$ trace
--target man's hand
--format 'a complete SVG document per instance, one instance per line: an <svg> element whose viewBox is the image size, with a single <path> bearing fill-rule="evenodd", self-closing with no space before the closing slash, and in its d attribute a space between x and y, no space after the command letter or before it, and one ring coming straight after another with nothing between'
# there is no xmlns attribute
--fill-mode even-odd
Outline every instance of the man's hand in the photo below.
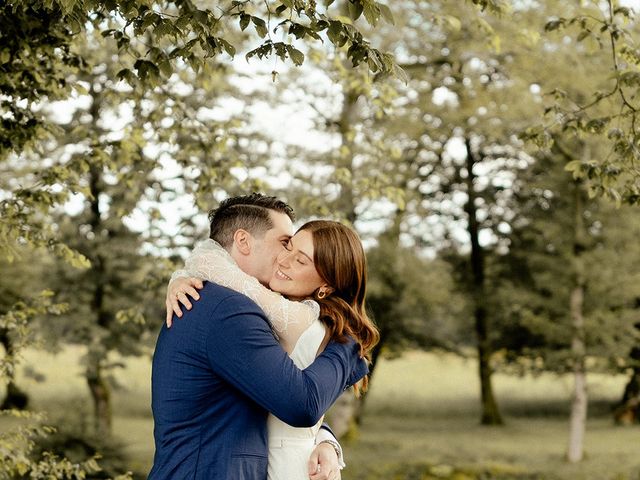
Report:
<svg viewBox="0 0 640 480"><path fill-rule="evenodd" d="M171 282L167 289L166 302L166 324L169 329L172 324L172 317L174 312L178 317L182 317L181 303L189 310L193 307L187 296L191 296L193 300L198 300L200 297L197 289L203 289L203 283L200 279L192 277L180 277Z"/></svg>
<svg viewBox="0 0 640 480"><path fill-rule="evenodd" d="M333 446L328 443L321 443L316 446L309 459L308 464L309 480L340 480L341 476L340 467L337 453Z"/></svg>

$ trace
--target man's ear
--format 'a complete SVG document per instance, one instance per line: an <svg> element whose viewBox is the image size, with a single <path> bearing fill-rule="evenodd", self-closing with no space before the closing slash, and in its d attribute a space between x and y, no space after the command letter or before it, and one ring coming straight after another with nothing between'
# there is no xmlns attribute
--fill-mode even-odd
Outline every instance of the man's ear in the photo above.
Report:
<svg viewBox="0 0 640 480"><path fill-rule="evenodd" d="M251 253L252 243L252 237L250 233L243 229L239 229L235 231L233 238L235 246L239 253L244 255L248 255Z"/></svg>

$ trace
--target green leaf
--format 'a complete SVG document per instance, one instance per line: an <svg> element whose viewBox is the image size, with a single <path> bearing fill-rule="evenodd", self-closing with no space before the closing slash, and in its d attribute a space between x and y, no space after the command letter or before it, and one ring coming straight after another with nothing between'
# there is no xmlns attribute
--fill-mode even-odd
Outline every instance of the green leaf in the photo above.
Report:
<svg viewBox="0 0 640 480"><path fill-rule="evenodd" d="M364 5L363 9L365 18L370 25L375 27L379 21L381 15L380 8L371 0L363 1Z"/></svg>
<svg viewBox="0 0 640 480"><path fill-rule="evenodd" d="M146 15L143 20L140 26L140 33L144 32L147 28L153 25L156 26L160 24L164 20L157 13L153 12Z"/></svg>
<svg viewBox="0 0 640 480"><path fill-rule="evenodd" d="M159 76L159 70L158 66L147 60L139 59L134 63L134 67L136 70L139 78L144 81L149 81L154 82Z"/></svg>
<svg viewBox="0 0 640 480"><path fill-rule="evenodd" d="M306 33L306 28L302 25L298 23L291 23L289 27L289 34L290 34L294 35L297 39L301 39L305 37Z"/></svg>
<svg viewBox="0 0 640 480"><path fill-rule="evenodd" d="M378 4L381 13L383 17L389 24L394 25L395 25L395 20L392 13L390 8L386 5L382 4Z"/></svg>
<svg viewBox="0 0 640 480"><path fill-rule="evenodd" d="M303 64L305 57L303 53L303 52L292 47L289 50L289 56L296 66L299 66Z"/></svg>
<svg viewBox="0 0 640 480"><path fill-rule="evenodd" d="M333 44L339 47L343 46L346 42L347 38L343 31L343 23L333 20L335 21L331 21L327 33L328 37Z"/></svg>
<svg viewBox="0 0 640 480"><path fill-rule="evenodd" d="M544 29L548 32L552 31L557 30L565 26L566 20L567 19L561 18L559 19L550 21L546 23Z"/></svg>
<svg viewBox="0 0 640 480"><path fill-rule="evenodd" d="M446 15L445 18L446 23L449 27L449 28L455 32L457 32L461 30L462 24L461 20L458 18L452 15ZM490 26L488 28L492 30Z"/></svg>
<svg viewBox="0 0 640 480"><path fill-rule="evenodd" d="M197 22L204 27L206 27L208 23L208 14L206 11L200 10L195 10L192 15L193 19Z"/></svg>
<svg viewBox="0 0 640 480"><path fill-rule="evenodd" d="M175 27L179 29L179 30L183 30L189 26L191 24L192 16L191 14L185 14L176 19L174 23Z"/></svg>
<svg viewBox="0 0 640 480"><path fill-rule="evenodd" d="M284 62L286 59L287 53L292 47L289 45L287 45L282 42L277 42L279 43L274 44L275 52L278 57Z"/></svg>
<svg viewBox="0 0 640 480"><path fill-rule="evenodd" d="M165 36L169 35L174 34L174 30L173 25L168 20L163 20L157 24L154 30L154 34L157 39L160 39Z"/></svg>
<svg viewBox="0 0 640 480"><path fill-rule="evenodd" d="M173 73L173 69L168 59L164 59L159 60L158 65L159 68L162 73L165 77L170 77Z"/></svg>
<svg viewBox="0 0 640 480"><path fill-rule="evenodd" d="M384 66L380 58L379 52L375 50L371 50L368 59L368 65L370 70L374 73L384 69Z"/></svg>
<svg viewBox="0 0 640 480"><path fill-rule="evenodd" d="M591 31L587 30L582 30L584 31L581 31L577 38L577 41L580 42L584 40L586 38L591 35Z"/></svg>
<svg viewBox="0 0 640 480"><path fill-rule="evenodd" d="M224 39L220 37L219 39L218 37L218 42L221 44L225 51L229 56L233 58L236 54L236 50L234 46Z"/></svg>
<svg viewBox="0 0 640 480"><path fill-rule="evenodd" d="M602 133L607 125L611 122L609 117L603 117L601 118L592 119L586 124L585 128L588 132L598 134Z"/></svg>
<svg viewBox="0 0 640 480"><path fill-rule="evenodd" d="M574 178L578 178L580 175L582 168L582 161L580 160L572 160L565 165L564 170L568 172L571 172L574 176Z"/></svg>
<svg viewBox="0 0 640 480"><path fill-rule="evenodd" d="M636 87L640 86L640 72L632 71L626 71L621 73L619 77L621 84L631 87Z"/></svg>
<svg viewBox="0 0 640 480"><path fill-rule="evenodd" d="M630 18L632 14L631 9L627 7L617 7L614 11L614 15L616 14L620 14L628 18Z"/></svg>
<svg viewBox="0 0 640 480"><path fill-rule="evenodd" d="M137 78L133 72L129 69L126 69L126 68L119 71L116 76L120 81L125 81L131 85L135 85L137 82Z"/></svg>
<svg viewBox="0 0 640 480"><path fill-rule="evenodd" d="M251 19L255 27L255 29L258 34L261 38L264 38L267 34L268 32L266 24L264 20L258 17L252 16Z"/></svg>
<svg viewBox="0 0 640 480"><path fill-rule="evenodd" d="M242 31L246 29L249 24L251 20L251 16L243 12L240 16L239 25Z"/></svg>
<svg viewBox="0 0 640 480"><path fill-rule="evenodd" d="M362 2L359 0L348 1L348 7L349 15L351 19L356 20L360 17L363 12L364 8Z"/></svg>

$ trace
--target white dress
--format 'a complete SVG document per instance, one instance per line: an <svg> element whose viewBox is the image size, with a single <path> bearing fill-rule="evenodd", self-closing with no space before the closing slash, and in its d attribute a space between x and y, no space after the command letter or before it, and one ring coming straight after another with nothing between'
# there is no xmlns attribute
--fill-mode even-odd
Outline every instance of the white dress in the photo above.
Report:
<svg viewBox="0 0 640 480"><path fill-rule="evenodd" d="M252 277L242 271L227 251L216 242L210 239L196 247L185 263L185 270L175 271L170 280L180 277L191 276L214 282L245 294L259 305L268 317L279 340L295 364L301 369L308 367L315 359L326 332L324 324L319 320L320 307L314 300L306 300L299 302L290 301L265 287ZM311 428L295 428L283 422L270 413L267 420L269 449L268 470L268 480L305 480L309 478L307 462L315 446L315 439L323 419Z"/></svg>
<svg viewBox="0 0 640 480"><path fill-rule="evenodd" d="M322 422L322 418L315 426L308 428L295 428L285 423L270 413L268 419L268 444L269 448L268 469L268 480L308 480L309 477L307 463L315 446L315 438ZM325 325L317 318L300 336L290 357L299 368L303 369L310 365L314 360L325 335Z"/></svg>

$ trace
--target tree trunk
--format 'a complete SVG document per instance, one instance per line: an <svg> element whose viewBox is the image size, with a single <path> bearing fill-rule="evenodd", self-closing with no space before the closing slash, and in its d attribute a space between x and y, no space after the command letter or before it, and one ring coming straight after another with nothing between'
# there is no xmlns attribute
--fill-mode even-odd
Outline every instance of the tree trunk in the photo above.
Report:
<svg viewBox="0 0 640 480"><path fill-rule="evenodd" d="M104 189L102 176L103 167L99 162L91 163L88 174L88 184L91 195L89 199L89 223L94 236L94 243L85 254L91 261L92 265L88 279L88 283L92 291L91 311L95 319L95 330L91 332L92 340L88 347L88 358L85 376L93 403L94 411L94 423L96 432L100 435L107 436L111 434L111 398L109 386L104 376L103 362L108 351L103 344L105 338L108 334L111 317L105 306L106 280L106 272L105 257L102 244L105 228L102 216L100 200ZM91 78L91 92L92 104L89 110L92 120L92 131L100 132L99 120L103 98L100 92L95 89L95 79Z"/></svg>
<svg viewBox="0 0 640 480"><path fill-rule="evenodd" d="M481 424L486 425L503 425L503 420L493 393L492 382L492 371L490 363L492 353L488 338L488 324L486 316L486 309L479 307L475 309L476 331L478 339L478 363L481 391L482 409L481 420Z"/></svg>
<svg viewBox="0 0 640 480"><path fill-rule="evenodd" d="M106 351L102 344L103 332L107 332L111 319L109 312L105 308L105 285L106 281L105 260L104 256L101 252L100 245L96 244L92 252L88 252L92 263L92 278L93 295L91 308L95 318L97 329L93 342L89 347L86 378L94 406L94 425L98 434L107 436L111 434L111 401L110 388L104 377L104 373L102 364ZM102 189L102 181L100 167L91 166L89 174L89 186L92 196L90 207L91 214L90 223L96 239L100 238L103 225L99 202ZM93 112L96 119L97 113Z"/></svg>
<svg viewBox="0 0 640 480"><path fill-rule="evenodd" d="M582 190L580 184L576 183L574 198L575 206L575 214L574 221L575 235L573 251L574 286L570 298L570 311L572 323L572 342L571 347L573 362L574 388L570 416L570 428L567 458L569 462L574 463L581 461L583 457L583 445L584 441L588 399L585 362L586 354L584 318L583 312L585 283L584 274L584 261L582 256L585 246L584 235L583 208Z"/></svg>
<svg viewBox="0 0 640 480"><path fill-rule="evenodd" d="M636 423L640 423L640 368L634 368L631 377L626 386L621 400L614 411L614 419L617 424L622 425L630 425Z"/></svg>
<svg viewBox="0 0 640 480"><path fill-rule="evenodd" d="M577 285L573 291L571 297L572 323L573 323L574 335L572 341L572 351L574 358L573 370L574 378L574 387L570 418L570 429L568 451L568 461L574 463L581 461L583 457L583 446L584 440L588 398L587 393L586 376L584 356L585 346L583 338L584 322L582 314L583 292L583 288Z"/></svg>
<svg viewBox="0 0 640 480"><path fill-rule="evenodd" d="M86 375L87 382L94 405L94 425L96 433L100 436L109 436L112 431L112 425L111 418L112 418L110 389L103 375L103 371L99 356L90 352L89 355L89 363Z"/></svg>
<svg viewBox="0 0 640 480"><path fill-rule="evenodd" d="M372 349L371 356L371 363L369 366L369 391L371 387L375 369L380 358L380 354L384 345L386 338L383 328L380 331L380 342ZM362 420L362 416L368 396L368 392L359 397L357 400L357 405L354 412L354 421L357 426L361 425Z"/></svg>
<svg viewBox="0 0 640 480"><path fill-rule="evenodd" d="M640 423L640 367L636 366L633 370L632 374L624 390L622 398L614 411L614 419L617 424L628 425L635 423ZM629 359L637 365L640 361L640 346L634 346L629 353ZM634 324L634 326L640 334L640 321Z"/></svg>
<svg viewBox="0 0 640 480"><path fill-rule="evenodd" d="M29 396L16 385L13 370L6 373L8 378L6 395L0 406L0 410L12 409L23 410L27 408L29 400ZM6 329L0 329L0 342L3 346L7 355L9 356L14 354L13 345Z"/></svg>
<svg viewBox="0 0 640 480"><path fill-rule="evenodd" d="M484 253L479 241L479 225L475 203L476 197L474 188L475 182L475 176L473 170L476 160L471 144L470 138L465 138L467 179L466 178L468 199L465 207L468 217L468 229L471 245L471 252L470 259L473 283L472 295L474 302L475 329L477 337L477 346L482 408L481 421L482 425L500 425L504 423L500 414L498 406L493 393L491 361L492 352L489 334L490 328L486 305L485 276Z"/></svg>
<svg viewBox="0 0 640 480"><path fill-rule="evenodd" d="M361 423L366 400L368 394L366 393L360 397L356 397L351 389L340 396L327 415L327 420L337 438L349 438L357 436L358 428ZM384 336L381 331L381 340L372 351L372 363L369 367L369 385L371 385L371 380L384 343Z"/></svg>
<svg viewBox="0 0 640 480"><path fill-rule="evenodd" d="M344 163L340 166L347 169L352 175L355 170L353 163L355 142L354 137L355 133L352 126L357 112L357 103L360 93L345 88L342 108L338 125L339 132L341 139L341 158ZM353 224L356 220L355 203L355 199L351 183L342 185L338 209L345 214L346 219Z"/></svg>

